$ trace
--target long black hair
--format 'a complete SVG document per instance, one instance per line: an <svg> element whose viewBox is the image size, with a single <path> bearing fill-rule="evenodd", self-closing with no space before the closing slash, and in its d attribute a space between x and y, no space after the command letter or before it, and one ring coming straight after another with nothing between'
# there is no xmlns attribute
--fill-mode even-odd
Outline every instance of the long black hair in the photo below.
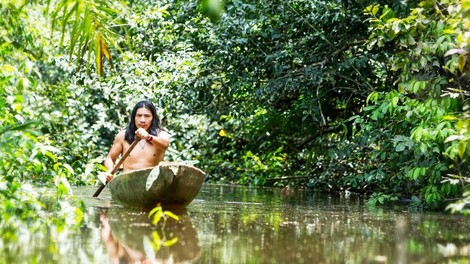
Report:
<svg viewBox="0 0 470 264"><path fill-rule="evenodd" d="M135 123L135 117L138 109L142 108L146 108L150 110L153 116L150 127L148 132L152 135L157 136L160 130L160 120L156 112L156 109L154 105L149 101L140 101L135 105L129 118L129 123L127 127L126 128L125 135L125 139L128 143L132 143L135 139L135 131L138 129Z"/></svg>

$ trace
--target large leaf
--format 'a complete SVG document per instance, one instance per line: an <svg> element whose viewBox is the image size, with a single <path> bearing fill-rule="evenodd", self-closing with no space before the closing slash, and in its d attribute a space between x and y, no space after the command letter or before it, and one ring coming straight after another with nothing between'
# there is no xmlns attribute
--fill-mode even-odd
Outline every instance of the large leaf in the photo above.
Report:
<svg viewBox="0 0 470 264"><path fill-rule="evenodd" d="M94 1L90 0L48 0L48 5L52 6L51 19L51 26L54 31L59 23L61 26L61 45L66 41L70 55L75 54L78 59L79 67L82 62L85 55L88 55L86 62L88 68L91 57L91 52L93 52L95 57L95 65L98 72L102 77L104 75L103 62L103 57L107 59L113 69L111 52L108 47L113 46L116 50L121 50L119 43L120 39L120 35L115 30L120 29L117 25L120 19L119 15L121 11L117 8L113 8L115 2L107 0Z"/></svg>

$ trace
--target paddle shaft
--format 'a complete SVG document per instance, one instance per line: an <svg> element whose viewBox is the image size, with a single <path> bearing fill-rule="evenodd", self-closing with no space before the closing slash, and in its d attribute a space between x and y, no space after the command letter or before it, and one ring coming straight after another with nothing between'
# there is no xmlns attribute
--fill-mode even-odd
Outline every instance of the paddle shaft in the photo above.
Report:
<svg viewBox="0 0 470 264"><path fill-rule="evenodd" d="M119 162L115 165L113 169L110 173L111 175L115 174L125 160L129 155L130 153L140 140L140 139L136 137L136 138L125 153L124 153ZM97 197L99 195L106 185L102 183L101 185L93 195L93 197Z"/></svg>

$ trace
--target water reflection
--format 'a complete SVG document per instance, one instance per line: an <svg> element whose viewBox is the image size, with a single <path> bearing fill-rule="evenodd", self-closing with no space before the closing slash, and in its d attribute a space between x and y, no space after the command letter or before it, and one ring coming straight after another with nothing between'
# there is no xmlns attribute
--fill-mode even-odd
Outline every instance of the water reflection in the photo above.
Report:
<svg viewBox="0 0 470 264"><path fill-rule="evenodd" d="M112 209L102 209L100 215L102 240L106 247L109 257L109 263L192 263L200 258L201 252L198 242L197 234L186 212L176 212L180 219L177 221L173 219L169 219L165 222L161 221L154 227L146 212L135 212L119 209ZM176 243L169 246L162 246L163 242L175 239ZM157 249L154 245L161 245Z"/></svg>
<svg viewBox="0 0 470 264"><path fill-rule="evenodd" d="M406 207L386 208L368 208L361 197L325 195L296 190L261 189L231 186L205 185L194 201L183 211L164 208L173 211L181 217L180 223L169 219L165 227L152 225L146 210L125 207L113 201L105 188L99 199L91 198L96 188L80 188L74 193L86 202L85 224L80 229L59 231L53 226L36 233L20 232L18 242L8 243L0 241L0 263L112 263L126 255L133 256L120 263L142 262L156 263L320 263L470 263L470 221L466 217L442 213L418 212ZM175 245L155 250L151 245L154 230L164 240L179 239Z"/></svg>
<svg viewBox="0 0 470 264"><path fill-rule="evenodd" d="M193 223L199 229L202 250L202 263L214 262L221 263L229 259L236 263L469 263L470 229L469 221L462 216L437 213L412 212L405 207L382 209L368 208L361 197L324 196L309 192L298 191L288 196L284 195L281 190L271 190L224 186L213 186L204 190L188 209L191 214Z"/></svg>

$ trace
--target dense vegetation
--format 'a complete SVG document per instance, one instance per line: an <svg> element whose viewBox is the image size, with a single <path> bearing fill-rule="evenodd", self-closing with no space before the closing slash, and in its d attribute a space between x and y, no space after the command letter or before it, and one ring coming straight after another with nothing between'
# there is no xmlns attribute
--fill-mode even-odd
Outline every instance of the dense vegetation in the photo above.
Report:
<svg viewBox="0 0 470 264"><path fill-rule="evenodd" d="M287 1L227 1L222 5L214 5L213 1L129 1L125 3L109 0L0 1L0 94L0 183L1 223L3 227L37 218L46 208L57 217L40 219L65 223L62 213L73 210L80 221L80 204L64 205L63 194L70 194L70 185L94 184L115 133L126 125L129 112L135 102L147 97L156 104L166 127L174 136L167 154L168 160L193 160L208 173L207 181L262 186L292 186L331 192L347 191L370 195L370 204L404 199L428 209L442 209L452 201L451 209L464 212L468 199L469 118L468 113L469 82L468 77L469 5L468 1L387 1L323 1L319 0ZM40 191L43 186L55 186L53 195Z"/></svg>

